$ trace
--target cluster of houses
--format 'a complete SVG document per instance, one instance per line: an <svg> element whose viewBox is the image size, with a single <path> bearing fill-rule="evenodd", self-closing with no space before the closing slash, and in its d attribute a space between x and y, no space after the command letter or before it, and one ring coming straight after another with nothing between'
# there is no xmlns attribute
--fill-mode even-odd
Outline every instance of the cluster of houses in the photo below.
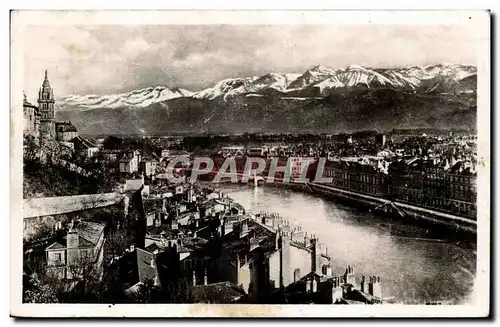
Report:
<svg viewBox="0 0 500 327"><path fill-rule="evenodd" d="M127 189L122 191L127 198L126 223L121 227L130 229L131 237L122 254L114 257L112 261L120 269L120 284L126 297L134 302L141 293L141 289L147 285L160 293L180 285L191 293L189 301L207 303L319 303L324 304L347 303L382 303L382 296L379 277L362 278L357 282L352 267L347 267L344 273L334 274L327 248L313 235L309 234L299 226L290 226L289 222L276 214L264 213L253 214L221 192L186 184L171 185L169 191L163 194L143 194L144 184L140 180L129 184ZM72 267L79 264L77 258L89 258L102 269L102 252L105 245L104 224L84 221L73 221L68 227L66 237L46 247L47 271L56 271L61 279L79 279Z"/></svg>

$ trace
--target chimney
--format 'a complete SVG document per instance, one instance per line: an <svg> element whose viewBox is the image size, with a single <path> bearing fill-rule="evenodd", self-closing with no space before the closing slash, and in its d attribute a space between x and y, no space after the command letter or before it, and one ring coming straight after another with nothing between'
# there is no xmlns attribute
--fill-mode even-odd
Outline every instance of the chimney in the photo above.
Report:
<svg viewBox="0 0 500 327"><path fill-rule="evenodd" d="M74 227L74 221L72 220L68 231L66 241L67 239L67 261L69 264L76 263L78 259L78 258L79 236L77 231Z"/></svg>
<svg viewBox="0 0 500 327"><path fill-rule="evenodd" d="M313 274L317 273L317 264L316 260L317 248L317 241L315 237L314 236L311 240L311 271Z"/></svg>
<svg viewBox="0 0 500 327"><path fill-rule="evenodd" d="M382 299L382 292L381 288L380 277L376 276L371 276L370 279L370 281L368 285L368 294L369 294L380 299Z"/></svg>
<svg viewBox="0 0 500 327"><path fill-rule="evenodd" d="M349 265L346 269L344 276L344 279L346 284L350 284L355 285L355 278L353 268Z"/></svg>
<svg viewBox="0 0 500 327"><path fill-rule="evenodd" d="M332 269L332 267L328 265L327 267L326 265L325 275L328 276L332 276L333 272Z"/></svg>
<svg viewBox="0 0 500 327"><path fill-rule="evenodd" d="M279 238L280 258L280 287L282 288L288 286L290 283L290 249L289 238L280 234Z"/></svg>
<svg viewBox="0 0 500 327"><path fill-rule="evenodd" d="M368 289L368 293L369 295L373 295L373 285L374 277L372 276L369 277Z"/></svg>
<svg viewBox="0 0 500 327"><path fill-rule="evenodd" d="M369 292L368 291L366 283L366 280L364 275L362 275L360 286L360 291L365 293Z"/></svg>

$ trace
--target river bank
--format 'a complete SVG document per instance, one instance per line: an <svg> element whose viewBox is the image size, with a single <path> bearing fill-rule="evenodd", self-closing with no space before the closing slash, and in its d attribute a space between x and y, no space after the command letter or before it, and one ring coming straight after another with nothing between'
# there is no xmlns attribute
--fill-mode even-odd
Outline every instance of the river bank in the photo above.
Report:
<svg viewBox="0 0 500 327"><path fill-rule="evenodd" d="M476 265L476 248L474 242L458 239L455 234L438 228L432 229L373 212L316 194L295 189L268 185L261 187L231 184L225 184L218 187L227 195L253 212L270 211L277 212L293 224L299 224L322 239L330 250L334 269L340 274L347 264L354 265L358 279L362 274L380 273L383 280L384 297L396 296L396 302L417 303L450 301L454 303L465 303L473 287Z"/></svg>

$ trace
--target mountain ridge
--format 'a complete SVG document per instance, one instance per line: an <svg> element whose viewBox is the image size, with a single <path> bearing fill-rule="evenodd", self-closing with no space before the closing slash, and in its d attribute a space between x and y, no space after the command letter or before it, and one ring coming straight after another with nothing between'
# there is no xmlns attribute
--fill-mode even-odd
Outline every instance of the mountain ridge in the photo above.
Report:
<svg viewBox="0 0 500 327"><path fill-rule="evenodd" d="M56 115L58 119L69 120L84 134L136 134L140 135L157 134L212 132L236 133L253 132L284 132L301 133L313 131L318 132L351 132L364 129L385 130L395 128L459 128L476 130L476 104L477 70L472 66L442 64L444 65L413 66L404 68L371 69L356 65L334 70L318 64L301 74L289 74L269 73L259 76L223 79L209 88L196 92L158 86L110 96L72 96L56 102Z"/></svg>
<svg viewBox="0 0 500 327"><path fill-rule="evenodd" d="M470 65L438 64L423 66L413 66L402 68L373 69L354 64L344 68L332 69L322 65L317 65L308 69L303 74L270 72L261 76L254 76L226 78L217 82L212 86L197 92L176 88L169 88L162 86L151 87L124 93L100 96L92 95L70 95L57 98L59 110L115 108L125 106L146 107L152 104L180 97L192 97L198 99L213 100L217 98L227 99L243 95L263 95L307 97L316 96L327 96L331 93L337 93L338 89L375 88L390 88L405 91L411 91L425 93L457 93L474 91L474 84L470 82L471 77L477 75L477 69ZM464 86L459 83L464 79L468 79Z"/></svg>

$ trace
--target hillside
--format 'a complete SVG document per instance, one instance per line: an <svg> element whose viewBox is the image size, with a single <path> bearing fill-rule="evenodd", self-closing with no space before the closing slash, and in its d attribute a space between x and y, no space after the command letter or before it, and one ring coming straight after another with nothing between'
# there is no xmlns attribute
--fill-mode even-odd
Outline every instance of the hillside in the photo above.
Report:
<svg viewBox="0 0 500 327"><path fill-rule="evenodd" d="M333 69L318 65L306 70L303 74L279 73L271 72L261 76L229 78L216 82L213 86L197 92L159 86L113 95L75 95L63 97L57 100L57 119L70 120L83 134L151 134L217 132L235 133L252 132L348 132L360 129L425 128L455 128L474 129L476 120L475 102L477 83L477 72L474 66L446 64L438 64L421 67L375 69L354 65L338 69Z"/></svg>
<svg viewBox="0 0 500 327"><path fill-rule="evenodd" d="M180 98L156 103L144 108L124 108L78 111L61 111L57 113L58 119L71 120L82 133L91 134L107 133L112 134L155 134L217 132L228 133L261 132L321 132L336 133L370 129L377 130L389 130L395 128L448 128L475 129L476 119L475 95L466 94L458 95L426 94L417 94L386 89L373 90L359 89L348 93L339 92L324 98L287 98L271 96L239 96L229 99L202 100L204 99Z"/></svg>

